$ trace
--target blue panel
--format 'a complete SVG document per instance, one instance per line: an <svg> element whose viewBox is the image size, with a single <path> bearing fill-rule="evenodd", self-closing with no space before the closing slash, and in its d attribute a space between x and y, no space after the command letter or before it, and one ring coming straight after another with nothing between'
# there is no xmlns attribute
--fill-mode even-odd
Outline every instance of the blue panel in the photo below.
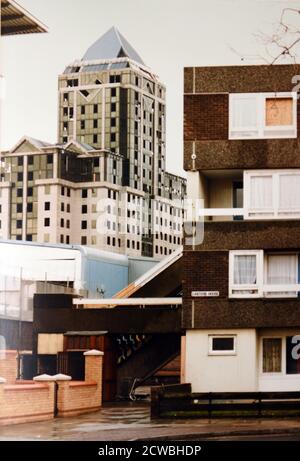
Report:
<svg viewBox="0 0 300 461"><path fill-rule="evenodd" d="M90 290L89 296L93 296L99 295L99 292L102 288L104 291L104 297L109 298L116 294L116 293L124 288L128 285L128 267L126 266L97 260L93 260L89 259L86 263L86 289Z"/></svg>

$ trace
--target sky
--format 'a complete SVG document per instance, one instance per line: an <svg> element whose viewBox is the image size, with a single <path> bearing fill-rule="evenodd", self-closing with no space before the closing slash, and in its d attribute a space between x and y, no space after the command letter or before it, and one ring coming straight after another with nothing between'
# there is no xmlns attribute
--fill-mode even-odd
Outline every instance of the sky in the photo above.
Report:
<svg viewBox="0 0 300 461"><path fill-rule="evenodd" d="M82 57L88 47L112 26L116 26L138 52L144 61L160 78L167 88L167 169L174 174L183 174L183 68L191 66L206 66L252 64L263 63L258 59L241 62L241 55L262 55L265 49L256 36L260 31L271 33L277 24L283 7L300 8L300 0L135 0L17 0L20 4L48 26L50 33L7 37L1 38L1 72L5 77L5 97L1 104L0 148L8 149L15 145L20 138L26 135L54 143L57 139L57 78L72 61Z"/></svg>

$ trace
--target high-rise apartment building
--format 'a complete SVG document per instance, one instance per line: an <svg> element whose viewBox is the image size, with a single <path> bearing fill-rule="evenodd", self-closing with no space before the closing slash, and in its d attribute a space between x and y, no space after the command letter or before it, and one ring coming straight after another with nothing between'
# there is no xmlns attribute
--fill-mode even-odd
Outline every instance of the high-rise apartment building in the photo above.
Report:
<svg viewBox="0 0 300 461"><path fill-rule="evenodd" d="M101 249L134 255L162 257L176 249L182 242L182 229L184 213L185 179L165 172L165 88L117 29L112 28L92 46L88 50L82 59L71 64L59 78L58 145L53 145L25 137L12 149L1 156L0 217L1 222L0 237L43 242L89 245Z"/></svg>
<svg viewBox="0 0 300 461"><path fill-rule="evenodd" d="M185 355L185 379L192 384L193 392L297 391L300 383L300 359L299 349L300 335L300 188L300 108L296 84L300 71L300 65L253 66L185 68L185 120L184 163L188 176L188 197L201 201L198 212L204 216L204 239L200 228L190 239L184 250L183 315L183 326L186 330L186 345L182 348Z"/></svg>

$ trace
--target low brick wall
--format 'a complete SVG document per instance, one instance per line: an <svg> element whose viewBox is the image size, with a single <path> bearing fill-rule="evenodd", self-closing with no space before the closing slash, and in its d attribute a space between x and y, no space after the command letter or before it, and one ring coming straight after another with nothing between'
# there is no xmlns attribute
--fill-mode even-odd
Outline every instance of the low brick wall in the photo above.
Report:
<svg viewBox="0 0 300 461"><path fill-rule="evenodd" d="M57 398L58 416L62 417L71 416L97 411L101 408L102 402L102 377L103 355L87 355L89 352L85 355L85 382L65 381L58 382L58 394Z"/></svg>
<svg viewBox="0 0 300 461"><path fill-rule="evenodd" d="M0 425L16 424L21 423L47 420L54 418L54 382L51 382L43 384L18 384L12 385L0 384Z"/></svg>
<svg viewBox="0 0 300 461"><path fill-rule="evenodd" d="M6 379L6 384L15 384L17 377L17 351L15 350L8 350L2 351L1 349L0 354L0 376Z"/></svg>
<svg viewBox="0 0 300 461"><path fill-rule="evenodd" d="M99 410L101 406L101 400L97 383L93 382L92 383L84 382L62 382L58 384L58 416L63 417L74 416Z"/></svg>
<svg viewBox="0 0 300 461"><path fill-rule="evenodd" d="M6 351L1 360L0 387L0 426L5 425L48 420L54 418L56 415L61 417L78 415L99 410L102 404L102 378L103 356L102 352L93 350L85 353L85 381L71 381L71 377L60 375L51 376L45 375L36 377L34 381L16 381L17 357L16 351Z"/></svg>

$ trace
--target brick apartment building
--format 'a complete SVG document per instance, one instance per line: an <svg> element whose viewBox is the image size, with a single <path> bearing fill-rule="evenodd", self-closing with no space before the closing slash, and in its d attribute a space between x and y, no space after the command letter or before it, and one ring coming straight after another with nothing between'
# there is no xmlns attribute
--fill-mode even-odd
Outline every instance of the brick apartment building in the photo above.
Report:
<svg viewBox="0 0 300 461"><path fill-rule="evenodd" d="M188 176L188 198L204 200L201 213L204 217L204 243L195 241L184 247L183 326L186 330L185 353L185 381L192 383L193 392L242 391L288 391L299 390L300 380L299 342L300 328L300 138L299 130L300 104L297 98L297 77L300 73L300 65L252 66L186 68L184 82L184 166Z"/></svg>

